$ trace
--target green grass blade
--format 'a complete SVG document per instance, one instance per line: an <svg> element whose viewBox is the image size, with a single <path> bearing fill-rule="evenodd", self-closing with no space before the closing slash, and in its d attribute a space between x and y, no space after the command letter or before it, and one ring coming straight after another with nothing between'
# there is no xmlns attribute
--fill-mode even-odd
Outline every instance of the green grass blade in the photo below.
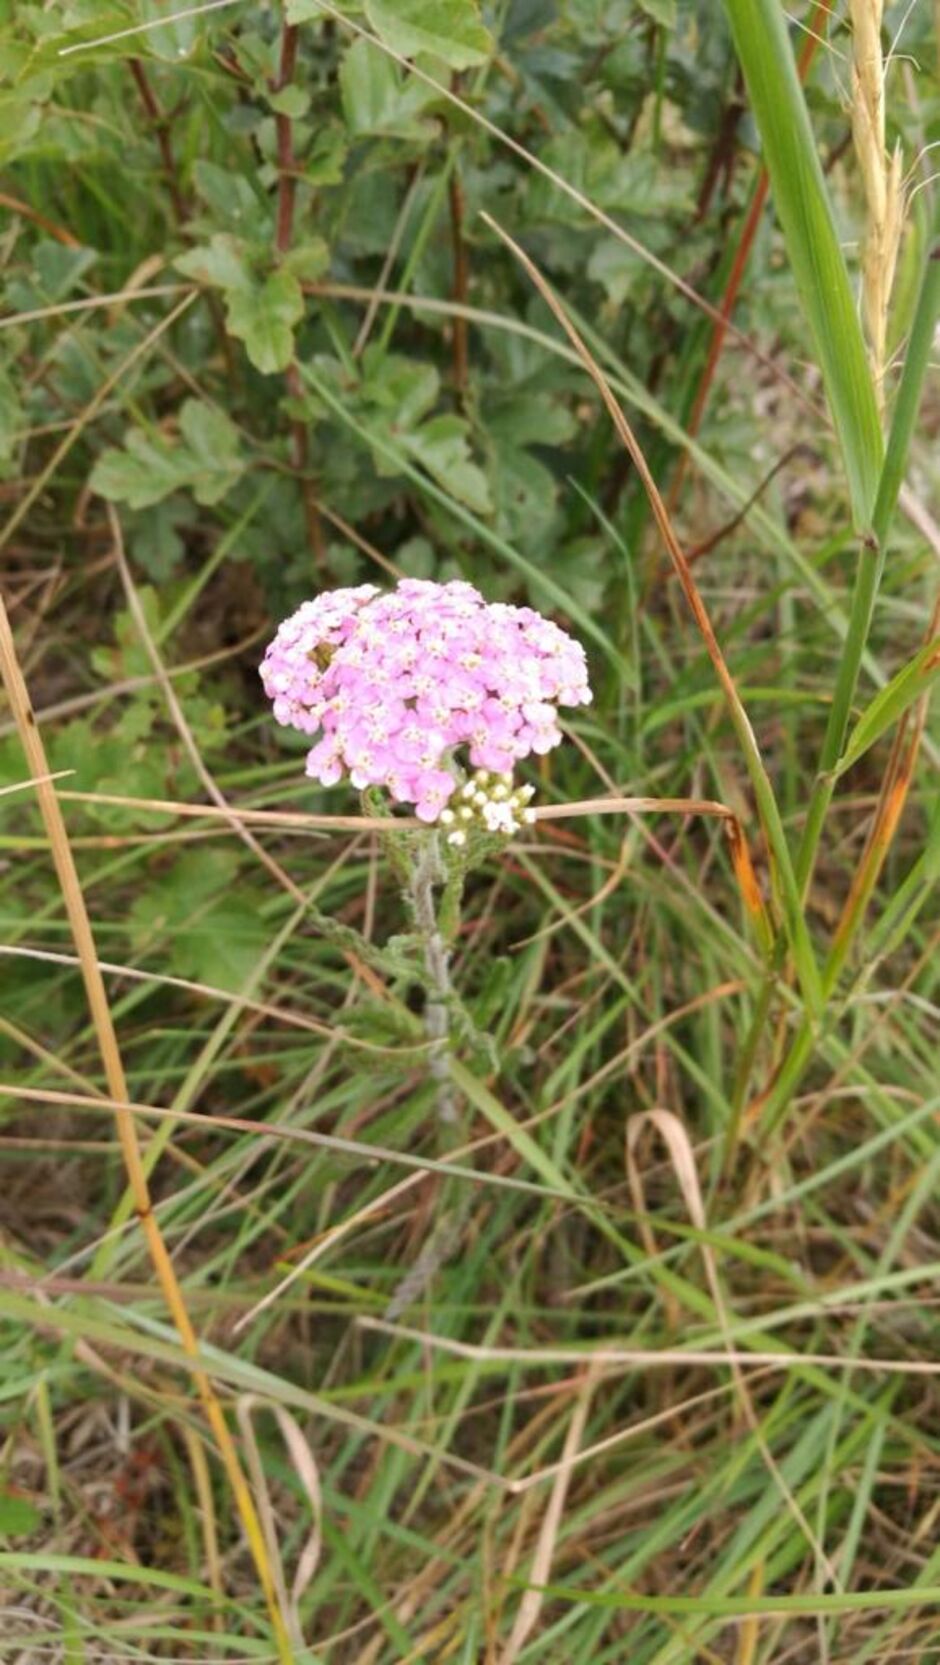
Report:
<svg viewBox="0 0 940 1665"><path fill-rule="evenodd" d="M930 640L895 676L864 710L854 728L842 756L835 767L835 776L839 777L849 770L882 735L927 691L940 673L940 637Z"/></svg>
<svg viewBox="0 0 940 1665"><path fill-rule="evenodd" d="M937 320L940 313L940 211L938 211L925 261L915 313L896 397L873 517L873 528L876 539L882 544L888 534L907 466L909 451L920 410L925 379L930 365Z"/></svg>
<svg viewBox="0 0 940 1665"><path fill-rule="evenodd" d="M813 337L845 463L853 514L858 531L868 530L882 466L883 443L874 390L854 298L779 0L725 0L725 8L760 135L776 208L796 284Z"/></svg>

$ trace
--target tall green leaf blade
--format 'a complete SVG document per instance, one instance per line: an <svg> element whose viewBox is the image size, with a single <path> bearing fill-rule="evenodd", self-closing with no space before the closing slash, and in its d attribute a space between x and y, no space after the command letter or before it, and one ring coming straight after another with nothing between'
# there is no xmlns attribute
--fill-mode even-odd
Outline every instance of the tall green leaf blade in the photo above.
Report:
<svg viewBox="0 0 940 1665"><path fill-rule="evenodd" d="M831 411L844 457L854 518L859 531L868 529L882 465L883 443L874 389L853 294L779 0L724 0L739 61L743 70L793 274L813 334Z"/></svg>

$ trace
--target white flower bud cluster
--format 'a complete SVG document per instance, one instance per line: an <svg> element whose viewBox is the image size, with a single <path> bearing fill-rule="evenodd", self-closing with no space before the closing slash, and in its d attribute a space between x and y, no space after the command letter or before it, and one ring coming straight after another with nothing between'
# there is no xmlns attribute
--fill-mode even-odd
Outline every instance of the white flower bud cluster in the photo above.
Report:
<svg viewBox="0 0 940 1665"><path fill-rule="evenodd" d="M475 827L490 833L510 837L535 820L535 811L528 806L535 789L530 785L514 788L511 774L478 769L467 783L456 792L448 805L439 815L439 824L446 829L446 842L453 847L459 848L466 844L468 832Z"/></svg>

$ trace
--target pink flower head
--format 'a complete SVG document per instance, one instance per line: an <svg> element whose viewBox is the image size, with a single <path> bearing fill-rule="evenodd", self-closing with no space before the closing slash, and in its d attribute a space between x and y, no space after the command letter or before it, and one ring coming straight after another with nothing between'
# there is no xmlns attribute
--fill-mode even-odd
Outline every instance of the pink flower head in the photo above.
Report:
<svg viewBox="0 0 940 1665"><path fill-rule="evenodd" d="M470 583L404 579L389 593L368 585L326 592L305 603L280 626L265 655L260 674L277 721L319 738L307 758L307 774L328 786L347 775L355 787L383 786L396 802L412 805L419 819L436 823L458 783L448 763L464 747L470 765L507 773L525 756L545 753L561 740L556 707L586 704L591 698L584 652L579 643L531 608L488 603Z"/></svg>

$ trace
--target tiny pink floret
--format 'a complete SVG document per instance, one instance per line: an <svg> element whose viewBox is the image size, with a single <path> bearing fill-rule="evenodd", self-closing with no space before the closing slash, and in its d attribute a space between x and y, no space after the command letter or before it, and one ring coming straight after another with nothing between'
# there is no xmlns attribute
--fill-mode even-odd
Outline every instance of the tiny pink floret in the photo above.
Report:
<svg viewBox="0 0 940 1665"><path fill-rule="evenodd" d="M384 786L395 802L410 805L422 822L436 823L458 783L448 764L463 747L470 765L506 774L525 756L545 754L561 740L556 707L590 703L584 648L559 627L530 608L488 603L470 583L403 579L391 593L367 585L327 592L305 603L280 626L261 664L261 677L277 721L318 739L307 756L306 773L327 787L347 777L355 787Z"/></svg>

